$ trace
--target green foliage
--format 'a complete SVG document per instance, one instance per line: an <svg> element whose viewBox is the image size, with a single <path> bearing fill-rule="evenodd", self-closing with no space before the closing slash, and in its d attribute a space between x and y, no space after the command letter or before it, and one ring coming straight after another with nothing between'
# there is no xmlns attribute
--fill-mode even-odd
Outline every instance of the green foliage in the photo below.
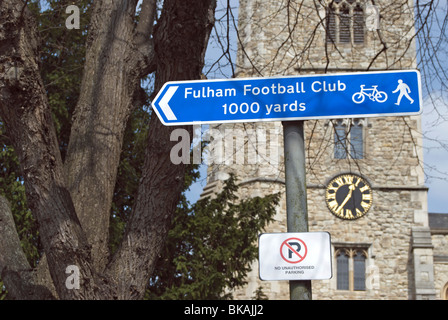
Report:
<svg viewBox="0 0 448 320"><path fill-rule="evenodd" d="M25 193L25 189L20 174L19 163L12 147L7 144L5 140L7 140L2 132L2 125L0 122L0 145L2 146L0 150L0 160L2 164L0 171L0 194L6 197L10 204L19 237L22 241L22 246L25 254L33 267L36 263L39 256L37 248L38 248L37 226L28 208Z"/></svg>
<svg viewBox="0 0 448 320"><path fill-rule="evenodd" d="M252 300L268 300L268 296L266 296L264 292L263 292L261 287L258 287L254 294L254 297L253 295Z"/></svg>
<svg viewBox="0 0 448 320"><path fill-rule="evenodd" d="M232 289L244 284L246 275L250 269L249 263L257 257L257 248L256 244L257 236L272 219L275 212L275 207L279 201L279 194L270 195L263 198L257 197L240 201L235 194L239 190L234 177L232 175L225 183L223 190L214 200L206 199L199 201L191 207L185 204L180 206L168 236L167 243L162 252L151 280L147 298L154 299L228 299L232 298L230 293L226 293L226 289Z"/></svg>
<svg viewBox="0 0 448 320"><path fill-rule="evenodd" d="M0 170L0 195L3 195L9 201L19 237L21 241L22 248L31 266L36 266L39 256L39 244L37 224L33 218L31 212L28 208L25 193L25 188L20 173L19 161L6 135L3 123L0 120L0 161L1 165ZM0 301L6 297L6 291L0 278Z"/></svg>

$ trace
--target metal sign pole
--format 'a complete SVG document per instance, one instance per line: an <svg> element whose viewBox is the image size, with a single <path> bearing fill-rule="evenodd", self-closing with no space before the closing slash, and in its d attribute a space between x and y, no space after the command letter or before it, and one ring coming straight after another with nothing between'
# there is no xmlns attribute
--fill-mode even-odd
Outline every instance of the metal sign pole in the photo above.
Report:
<svg viewBox="0 0 448 320"><path fill-rule="evenodd" d="M304 121L283 121L284 147L285 175L286 189L287 221L287 232L308 232L307 192L306 187L305 151L304 132ZM312 300L311 280L295 280L290 282L290 300Z"/></svg>

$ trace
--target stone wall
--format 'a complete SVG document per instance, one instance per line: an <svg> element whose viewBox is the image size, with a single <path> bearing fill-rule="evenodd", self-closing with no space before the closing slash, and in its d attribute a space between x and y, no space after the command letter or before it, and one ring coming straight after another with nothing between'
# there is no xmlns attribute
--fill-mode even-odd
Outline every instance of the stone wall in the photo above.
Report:
<svg viewBox="0 0 448 320"><path fill-rule="evenodd" d="M413 1L393 1L387 0L375 1L381 15L379 30L365 30L365 44L339 44L327 43L325 35L326 27L326 10L323 1L295 0L287 1L279 1L241 0L239 15L239 37L241 41L238 53L238 68L240 76L253 75L259 76L282 75L289 75L299 73L331 72L336 70L343 71L398 69L416 68L416 53L413 38L415 33L413 21ZM363 5L370 4L370 1L348 1Z"/></svg>
<svg viewBox="0 0 448 320"><path fill-rule="evenodd" d="M434 268L435 286L436 294L437 298L441 298L448 299L448 229L443 231L439 231L432 234L432 243L434 247Z"/></svg>

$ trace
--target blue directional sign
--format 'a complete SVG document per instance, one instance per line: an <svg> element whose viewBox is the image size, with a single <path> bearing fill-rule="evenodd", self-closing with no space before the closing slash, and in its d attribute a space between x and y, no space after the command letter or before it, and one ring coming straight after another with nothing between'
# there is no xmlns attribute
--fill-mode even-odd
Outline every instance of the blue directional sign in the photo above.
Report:
<svg viewBox="0 0 448 320"><path fill-rule="evenodd" d="M153 101L153 108L164 125L242 122L277 121L319 119L414 115L422 112L421 78L419 71L413 70L359 73L309 75L303 76L193 81L170 82L166 83Z"/></svg>

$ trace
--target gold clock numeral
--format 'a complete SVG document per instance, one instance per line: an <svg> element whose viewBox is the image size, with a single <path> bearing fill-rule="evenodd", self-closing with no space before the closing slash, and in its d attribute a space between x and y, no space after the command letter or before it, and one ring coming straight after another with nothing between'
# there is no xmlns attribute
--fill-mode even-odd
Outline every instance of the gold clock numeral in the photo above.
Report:
<svg viewBox="0 0 448 320"><path fill-rule="evenodd" d="M353 184L354 177L352 176L350 176L346 175L345 177L344 175L345 184L351 184L349 185Z"/></svg>
<svg viewBox="0 0 448 320"><path fill-rule="evenodd" d="M344 182L342 177L340 177L334 180L334 181L338 186L338 188L343 185L344 185Z"/></svg>
<svg viewBox="0 0 448 320"><path fill-rule="evenodd" d="M370 189L371 188L367 185L363 186L365 187L360 188L360 191L363 192L364 192Z"/></svg>
<svg viewBox="0 0 448 320"><path fill-rule="evenodd" d="M338 208L338 204L336 200L331 200L333 201L328 202L328 205L330 209L334 211Z"/></svg>
<svg viewBox="0 0 448 320"><path fill-rule="evenodd" d="M362 208L363 206L364 212L367 212L368 211L370 207L370 203L367 203L363 201L361 203Z"/></svg>
<svg viewBox="0 0 448 320"><path fill-rule="evenodd" d="M335 200L336 198L336 193L328 193L326 198L328 199L326 200Z"/></svg>
<svg viewBox="0 0 448 320"><path fill-rule="evenodd" d="M345 218L348 219L354 219L354 217L351 210L349 209L345 209Z"/></svg>
<svg viewBox="0 0 448 320"><path fill-rule="evenodd" d="M372 195L367 193L368 194L362 194L362 200L371 201L372 199Z"/></svg>

